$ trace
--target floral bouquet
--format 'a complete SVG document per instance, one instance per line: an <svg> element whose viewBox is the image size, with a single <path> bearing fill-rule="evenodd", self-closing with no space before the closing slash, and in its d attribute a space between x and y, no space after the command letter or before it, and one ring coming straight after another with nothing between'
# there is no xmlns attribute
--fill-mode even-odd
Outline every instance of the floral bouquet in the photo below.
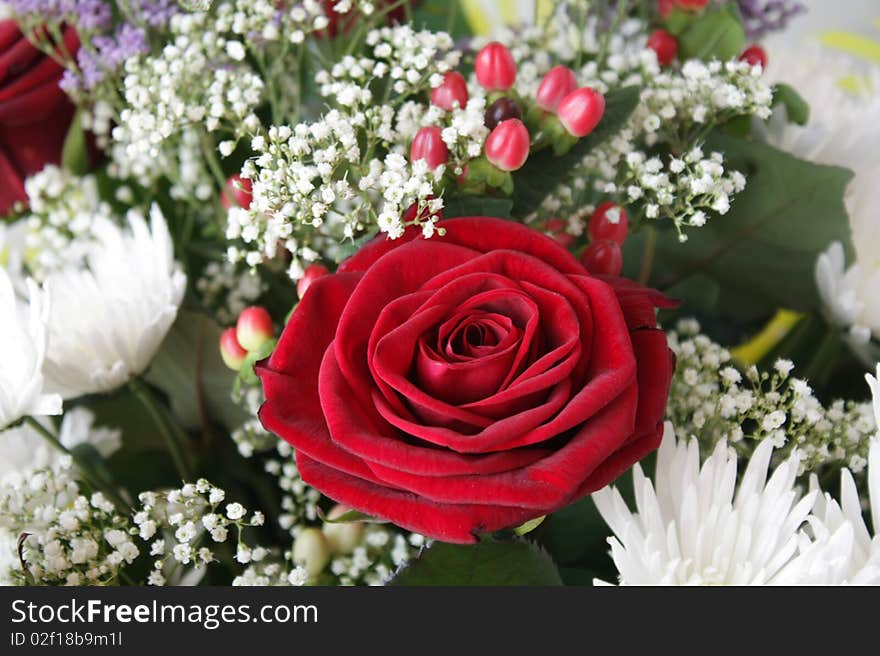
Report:
<svg viewBox="0 0 880 656"><path fill-rule="evenodd" d="M471 2L385 0L7 0L0 8L0 581L7 584L129 585L730 584L878 583L880 561L880 382L869 373L880 358L880 261L876 221L880 104L878 69L849 57L757 45L803 9L799 2L747 0L581 0L523 3L518 21L490 32Z"/></svg>

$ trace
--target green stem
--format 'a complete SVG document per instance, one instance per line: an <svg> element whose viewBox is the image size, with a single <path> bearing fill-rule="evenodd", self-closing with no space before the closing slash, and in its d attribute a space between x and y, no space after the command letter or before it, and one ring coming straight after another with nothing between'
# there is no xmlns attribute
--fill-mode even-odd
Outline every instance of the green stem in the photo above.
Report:
<svg viewBox="0 0 880 656"><path fill-rule="evenodd" d="M189 467L184 449L188 441L187 437L180 427L166 417L164 411L160 406L147 386L139 378L132 378L129 382L129 387L150 415L162 436L171 455L179 475L184 482L190 482L194 480Z"/></svg>
<svg viewBox="0 0 880 656"><path fill-rule="evenodd" d="M82 480L93 489L101 492L116 505L119 510L130 510L130 506L112 487L100 483L91 475L88 463L75 453L63 445L57 437L46 427L31 416L27 416L22 421L38 433L54 448L61 453L70 457L74 462L79 470Z"/></svg>
<svg viewBox="0 0 880 656"><path fill-rule="evenodd" d="M647 284L652 272L656 247L656 230L649 224L646 228L646 241L644 254L638 278L638 282L643 285Z"/></svg>

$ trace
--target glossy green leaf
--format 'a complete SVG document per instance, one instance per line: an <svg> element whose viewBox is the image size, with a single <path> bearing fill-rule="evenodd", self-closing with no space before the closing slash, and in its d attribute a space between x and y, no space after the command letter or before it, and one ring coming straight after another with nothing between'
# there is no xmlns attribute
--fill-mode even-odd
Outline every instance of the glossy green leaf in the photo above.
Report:
<svg viewBox="0 0 880 656"><path fill-rule="evenodd" d="M487 540L473 545L458 545L436 542L430 547L423 550L419 557L410 563L391 580L389 585L421 586L526 586L530 585L549 586L561 585L562 581L557 567L545 550L528 541L496 542Z"/></svg>
<svg viewBox="0 0 880 656"><path fill-rule="evenodd" d="M725 153L725 167L747 175L747 188L735 197L729 214L711 217L704 227L688 229L688 242L680 244L673 230L659 230L651 285L666 290L698 274L714 280L719 286L717 308L721 316L747 321L770 315L780 306L806 312L819 307L819 301L814 276L816 257L834 241L842 241L848 253L852 253L844 193L853 173L845 169L819 165L800 160L770 146L716 132L709 140L706 149ZM625 246L625 257L641 259L642 253Z"/></svg>

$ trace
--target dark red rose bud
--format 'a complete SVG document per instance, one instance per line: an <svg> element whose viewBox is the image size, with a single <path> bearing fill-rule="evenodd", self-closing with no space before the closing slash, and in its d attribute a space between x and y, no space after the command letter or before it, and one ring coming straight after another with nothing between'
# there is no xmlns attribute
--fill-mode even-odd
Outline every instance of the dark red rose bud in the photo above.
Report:
<svg viewBox="0 0 880 656"><path fill-rule="evenodd" d="M475 70L478 82L485 89L491 91L503 91L508 89L514 84L516 77L516 66L510 51L502 44L495 41L486 46L478 53L475 63Z"/></svg>
<svg viewBox="0 0 880 656"><path fill-rule="evenodd" d="M544 111L555 112L559 104L566 96L577 88L577 82L574 72L566 66L559 65L549 71L542 80L536 94L536 102Z"/></svg>
<svg viewBox="0 0 880 656"><path fill-rule="evenodd" d="M243 178L238 174L234 174L227 179L226 186L221 195L221 205L227 210L234 205L242 208L246 210L250 208L252 197L252 184L251 180Z"/></svg>
<svg viewBox="0 0 880 656"><path fill-rule="evenodd" d="M528 157L530 146L530 136L524 124L518 119L509 119L500 123L490 134L485 143L485 151L487 159L496 167L504 171L513 171L522 167Z"/></svg>
<svg viewBox="0 0 880 656"><path fill-rule="evenodd" d="M603 116L605 108L605 100L603 95L592 88L586 87L576 90L566 96L558 106L557 113L559 119L563 126L572 136L583 137L592 132Z"/></svg>
<svg viewBox="0 0 880 656"><path fill-rule="evenodd" d="M756 66L760 65L763 70L766 70L768 62L767 52L761 47L757 45L752 45L743 52L739 59L742 61L748 62L751 66Z"/></svg>
<svg viewBox="0 0 880 656"><path fill-rule="evenodd" d="M221 356L226 366L233 371L239 371L243 364L244 360L247 356L247 352L239 343L236 336L236 327L226 329L222 334L219 343Z"/></svg>
<svg viewBox="0 0 880 656"><path fill-rule="evenodd" d="M520 106L513 100L504 96L492 103L487 109L484 114L484 124L489 130L493 130L499 123L509 119L520 119L522 115Z"/></svg>
<svg viewBox="0 0 880 656"><path fill-rule="evenodd" d="M432 90L431 95L431 103L448 111L454 109L456 105L462 108L466 106L469 97L466 80L458 71L452 71L445 74L443 83L438 87Z"/></svg>
<svg viewBox="0 0 880 656"><path fill-rule="evenodd" d="M257 306L247 308L239 315L236 326L236 335L238 343L249 352L258 349L267 342L274 338L274 326L271 316L265 308Z"/></svg>
<svg viewBox="0 0 880 656"><path fill-rule="evenodd" d="M628 236L628 217L625 209L611 201L600 204L590 218L588 226L588 232L592 241L598 241L609 240L622 245Z"/></svg>
<svg viewBox="0 0 880 656"><path fill-rule="evenodd" d="M297 294L301 300L310 286L316 279L329 274L329 270L325 266L318 264L313 264L306 267L303 277L297 282Z"/></svg>
<svg viewBox="0 0 880 656"><path fill-rule="evenodd" d="M598 275L619 276L621 272L623 264L623 259L620 245L615 242L608 240L592 242L584 251L581 255L581 262L591 274Z"/></svg>
<svg viewBox="0 0 880 656"><path fill-rule="evenodd" d="M672 34L665 30L660 29L653 32L648 39L647 43L647 47L656 53L658 61L661 66L669 66L676 58L678 51L678 41Z"/></svg>
<svg viewBox="0 0 880 656"><path fill-rule="evenodd" d="M441 128L434 126L430 126L421 128L414 138L410 151L410 158L412 162L424 159L430 168L434 169L448 161L449 154L448 149L442 138L442 132Z"/></svg>

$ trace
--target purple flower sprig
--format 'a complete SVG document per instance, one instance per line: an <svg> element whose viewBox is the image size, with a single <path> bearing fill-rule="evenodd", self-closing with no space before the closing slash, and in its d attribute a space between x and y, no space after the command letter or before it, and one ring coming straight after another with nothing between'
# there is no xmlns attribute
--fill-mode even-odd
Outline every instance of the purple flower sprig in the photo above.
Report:
<svg viewBox="0 0 880 656"><path fill-rule="evenodd" d="M108 73L116 71L126 59L147 53L150 49L144 29L122 22L112 36L98 35L91 39L91 48L81 47L77 55L77 61L80 71L80 75L67 71L61 81L62 88L69 93L81 88L91 90L103 81Z"/></svg>
<svg viewBox="0 0 880 656"><path fill-rule="evenodd" d="M768 33L785 29L792 18L806 11L805 5L797 0L737 0L741 12L743 17L747 36L750 40L757 40Z"/></svg>

